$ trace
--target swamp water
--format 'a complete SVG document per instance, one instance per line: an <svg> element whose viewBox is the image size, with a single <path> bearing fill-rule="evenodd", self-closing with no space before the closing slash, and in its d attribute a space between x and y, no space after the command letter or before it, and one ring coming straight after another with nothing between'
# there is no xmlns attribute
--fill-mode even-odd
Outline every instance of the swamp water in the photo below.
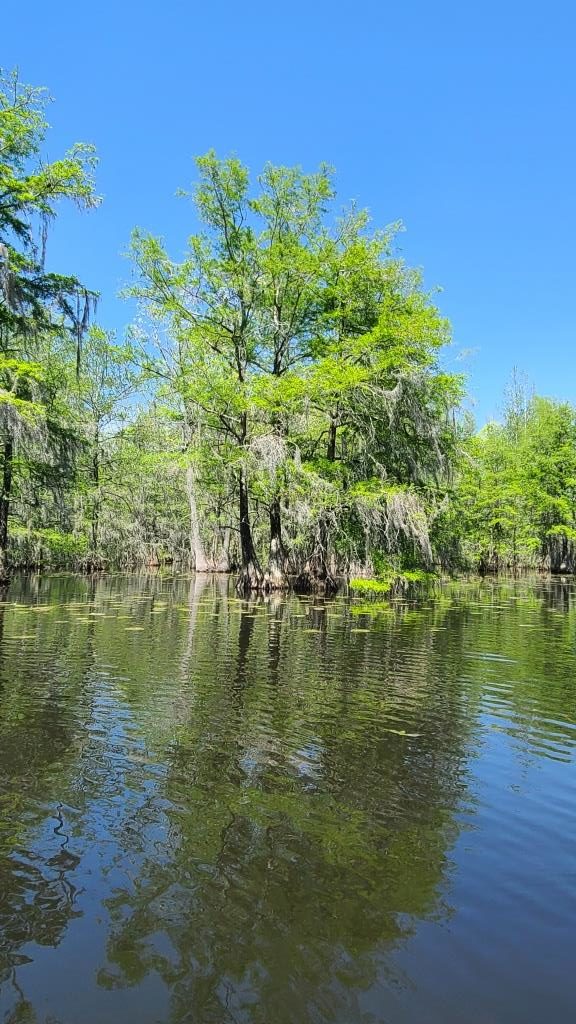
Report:
<svg viewBox="0 0 576 1024"><path fill-rule="evenodd" d="M226 580L120 575L93 580L63 575L14 581L0 605L0 1023L7 1024L530 1024L573 1022L576 1011L576 585L568 581L469 582L447 586L421 605L370 606L360 601L283 598L246 602L229 595Z"/></svg>

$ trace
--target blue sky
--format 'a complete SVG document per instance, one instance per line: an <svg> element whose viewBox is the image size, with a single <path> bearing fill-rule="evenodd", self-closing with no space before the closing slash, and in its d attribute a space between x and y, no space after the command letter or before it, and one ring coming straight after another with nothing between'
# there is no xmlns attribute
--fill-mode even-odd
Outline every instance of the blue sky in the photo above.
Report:
<svg viewBox="0 0 576 1024"><path fill-rule="evenodd" d="M1 66L19 66L23 80L48 86L54 98L47 152L52 159L75 140L95 142L101 158L97 181L106 201L96 213L63 212L48 243L51 267L76 274L102 293L99 318L103 325L122 331L130 313L116 295L130 273L123 255L135 224L163 235L175 257L194 228L193 210L174 194L194 179L193 156L213 147L223 156L233 151L256 172L266 160L313 169L323 160L336 167L339 197L368 207L378 227L401 218L406 228L399 241L407 262L424 267L426 284L444 289L437 300L454 327L454 345L446 360L452 368L466 371L478 421L499 413L503 389L514 365L527 374L539 392L576 401L573 355L576 332L576 134L574 128L576 104L576 10L570 3L484 3L363 0L350 4L295 0L291 4L166 2L29 3L22 10L13 3L2 14Z"/></svg>

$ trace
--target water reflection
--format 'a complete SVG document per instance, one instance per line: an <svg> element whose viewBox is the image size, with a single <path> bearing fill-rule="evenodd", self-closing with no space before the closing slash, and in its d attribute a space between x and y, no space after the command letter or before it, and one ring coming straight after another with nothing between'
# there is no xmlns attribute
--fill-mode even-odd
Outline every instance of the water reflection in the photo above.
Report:
<svg viewBox="0 0 576 1024"><path fill-rule="evenodd" d="M558 879L567 869L557 832L566 826L576 733L576 690L573 677L574 589L570 583L484 582L445 587L426 607L365 606L361 602L271 599L245 602L228 594L225 580L122 576L88 580L64 576L15 582L0 609L0 1010L6 1021L76 1021L266 1023L423 1021L460 1021L461 1000L474 992L479 1020L536 1022L536 1004L526 1000L500 1018L496 1008L513 975L476 993L473 973L454 981L452 998L429 970L434 958L427 934L459 964L486 956L464 912L481 913L486 882L474 851L488 836L497 850L504 816L508 822L508 847L495 867L501 900L523 897L536 882L534 863L523 851L525 820L516 794L534 765L549 767L527 817L530 825L547 831ZM571 899L558 881L547 910L563 928ZM450 931L459 931L458 949L450 946ZM498 939L504 950L512 918ZM556 995L568 1000L567 978Z"/></svg>

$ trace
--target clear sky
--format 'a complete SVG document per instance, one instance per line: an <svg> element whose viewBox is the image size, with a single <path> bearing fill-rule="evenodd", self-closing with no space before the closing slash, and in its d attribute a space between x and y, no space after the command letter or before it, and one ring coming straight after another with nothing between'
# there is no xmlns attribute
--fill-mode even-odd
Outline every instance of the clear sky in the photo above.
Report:
<svg viewBox="0 0 576 1024"><path fill-rule="evenodd" d="M102 294L99 317L104 326L122 331L130 312L115 296L130 274L122 255L135 224L163 235L174 257L180 255L194 226L192 209L173 194L194 179L193 156L214 146L221 156L234 152L256 172L266 160L313 169L323 160L336 167L339 196L368 207L378 227L401 218L406 226L399 243L407 262L424 267L426 284L442 286L439 304L454 326L454 347L447 359L451 367L466 371L478 421L499 412L503 388L514 365L527 374L539 392L576 401L574 354L576 335L576 6L568 2L477 2L358 0L354 3L298 0L282 4L253 0L249 3L103 0L96 4L29 2L6 5L1 18L0 65L20 68L22 80L48 86L56 101L50 109L49 157L78 140L95 142L101 158L97 181L106 201L95 214L63 213L48 246L51 267L76 274Z"/></svg>

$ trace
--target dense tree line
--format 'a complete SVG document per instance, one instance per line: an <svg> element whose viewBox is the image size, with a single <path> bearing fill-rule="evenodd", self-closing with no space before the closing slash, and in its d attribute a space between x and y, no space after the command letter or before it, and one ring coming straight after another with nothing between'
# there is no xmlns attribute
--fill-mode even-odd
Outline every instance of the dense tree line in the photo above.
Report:
<svg viewBox="0 0 576 1024"><path fill-rule="evenodd" d="M459 464L458 483L442 526L458 553L458 561L482 571L494 572L525 567L549 569L553 572L573 572L576 568L576 409L569 404L519 392L516 388L501 423L491 423L469 438Z"/></svg>
<svg viewBox="0 0 576 1024"><path fill-rule="evenodd" d="M199 158L197 186L182 198L194 204L184 258L174 261L159 238L135 230L131 245L133 275L127 293L139 302L139 317L128 337L119 341L94 323L95 293L73 275L45 271L45 236L60 201L96 206L93 148L78 144L58 162L44 163L45 95L8 75L0 86L0 568L53 565L86 569L178 563L187 569L237 571L240 588L334 587L340 577L437 567L495 570L526 565L573 571L575 562L576 413L570 406L514 392L503 420L476 433L460 411L464 381L442 369L441 352L450 339L449 328L415 270L407 267L394 250L397 226L373 232L365 212L352 207L338 210L330 168L306 175L300 169L266 166L255 182L237 159Z"/></svg>

